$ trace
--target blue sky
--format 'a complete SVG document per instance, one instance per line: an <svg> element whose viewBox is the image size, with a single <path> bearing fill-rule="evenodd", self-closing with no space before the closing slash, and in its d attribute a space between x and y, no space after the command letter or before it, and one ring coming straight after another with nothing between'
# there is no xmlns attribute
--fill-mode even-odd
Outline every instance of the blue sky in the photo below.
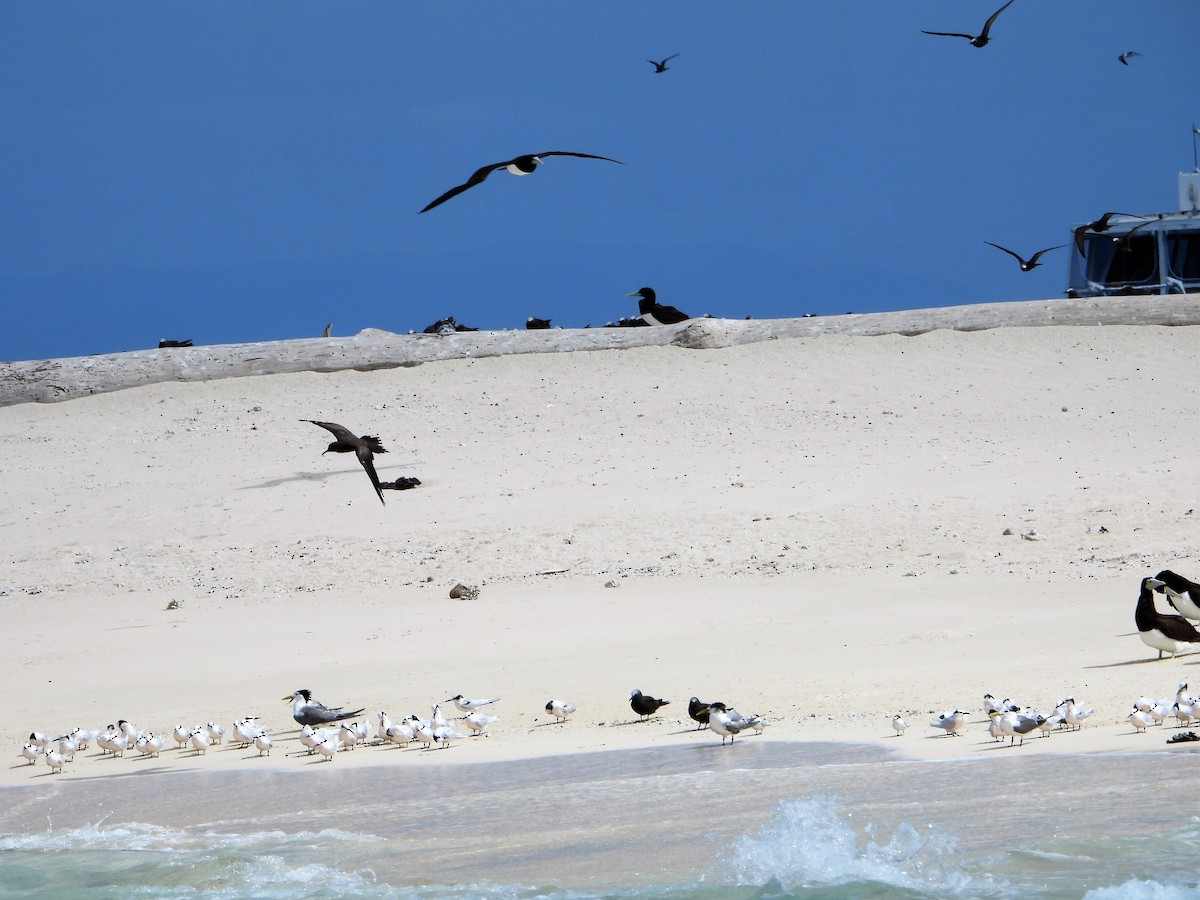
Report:
<svg viewBox="0 0 1200 900"><path fill-rule="evenodd" d="M691 315L774 317L871 311L1062 296L1068 255L1057 250L1029 275L985 239L1028 254L1069 240L1069 228L1109 210L1136 213L1175 209L1177 172L1192 169L1191 123L1200 123L1200 4L1194 0L1018 0L998 18L985 49L921 30L977 32L1000 0L688 2L524 5L339 2L71 2L8 0L0 4L0 296L5 312L0 359L33 359L146 348L162 337L219 343L318 336L329 321L340 336L371 326L405 333L451 314L472 327L517 328L532 314L565 326L598 326L637 310L626 294L646 284ZM555 157L529 178L500 173L423 216L416 211L483 165L547 149L595 153L625 164ZM659 76L645 60L680 53ZM1144 54L1123 67L1116 56L1130 48Z"/></svg>

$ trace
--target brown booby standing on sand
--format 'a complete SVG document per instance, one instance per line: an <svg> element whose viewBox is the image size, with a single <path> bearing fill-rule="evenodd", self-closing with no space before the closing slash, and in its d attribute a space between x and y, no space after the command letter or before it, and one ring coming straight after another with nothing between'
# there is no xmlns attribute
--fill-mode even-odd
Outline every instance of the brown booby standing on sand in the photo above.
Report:
<svg viewBox="0 0 1200 900"><path fill-rule="evenodd" d="M1140 592L1135 611L1135 621L1141 640L1148 646L1158 651L1158 659L1162 658L1164 651L1175 657L1178 653L1200 650L1200 632L1183 617L1159 612L1154 604L1154 592L1165 585L1159 579L1147 577L1142 579Z"/></svg>
<svg viewBox="0 0 1200 900"><path fill-rule="evenodd" d="M424 207L419 213L424 213L482 182L495 170L505 168L514 175L529 175L543 162L544 158L554 156L567 156L602 160L622 164L620 161L606 157L583 153L564 151L548 151L543 153L522 155L510 160L487 165L476 170L466 182L447 191Z"/></svg>
<svg viewBox="0 0 1200 900"><path fill-rule="evenodd" d="M1194 620L1200 620L1200 585L1170 570L1163 570L1154 577L1157 581L1162 582L1162 586L1154 590L1164 594L1169 603L1182 615L1186 618Z"/></svg>
<svg viewBox="0 0 1200 900"><path fill-rule="evenodd" d="M981 48L989 43L989 35L990 29L995 21L1002 12L1009 7L1014 0L1009 0L1004 5L989 17L984 26L980 35L976 36L960 33L952 33L929 31L923 31L922 33L938 36L948 36L964 38L968 40L974 47Z"/></svg>
<svg viewBox="0 0 1200 900"><path fill-rule="evenodd" d="M378 437L369 435L357 436L339 424L315 420L300 420L315 424L331 432L336 438L322 454L330 452L341 453L354 452L367 474L382 504L385 504L379 480L373 464L373 453L387 453Z"/></svg>
<svg viewBox="0 0 1200 900"><path fill-rule="evenodd" d="M648 695L644 695L638 688L631 692L630 699L630 704L633 711L643 718L645 718L655 713L662 706L669 704L670 701L656 698Z"/></svg>

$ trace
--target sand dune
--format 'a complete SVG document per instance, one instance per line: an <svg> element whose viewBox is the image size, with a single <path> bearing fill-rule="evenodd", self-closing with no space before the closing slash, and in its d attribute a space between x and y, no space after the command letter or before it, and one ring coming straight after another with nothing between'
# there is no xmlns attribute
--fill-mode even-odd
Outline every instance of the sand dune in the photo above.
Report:
<svg viewBox="0 0 1200 900"><path fill-rule="evenodd" d="M49 778L47 767L23 768L17 755L25 734L126 719L149 729L257 713L291 750L294 725L280 696L306 686L324 700L402 715L459 693L502 697L490 737L465 740L445 752L358 750L330 766L487 760L597 749L720 740L688 730L687 697L724 700L770 720L762 740L885 741L919 757L991 754L979 702L985 691L1046 707L1072 693L1097 709L1085 730L1033 741L1014 753L1163 750L1166 729L1135 735L1124 716L1137 695L1166 696L1195 675L1200 656L1160 661L1136 637L1132 614L1139 579L1166 566L1200 579L1199 326L1051 326L873 336L823 333L693 351L677 344L438 360L418 366L155 383L54 404L20 403L1 411L5 634L0 679L8 686L2 736L13 756L0 785ZM58 779L66 780L142 770L302 766L297 756L170 752L158 763L80 758ZM418 476L422 486L378 500L353 456L321 455L330 436L300 419L327 419L382 438L389 452L375 459L381 479ZM635 687L673 700L654 721L636 724L626 698ZM928 725L933 713L958 706L973 713L964 738L944 738ZM541 709L552 696L574 701L579 711L560 727ZM913 726L904 738L891 738L890 716L902 710ZM481 588L473 602L448 598L458 581Z"/></svg>

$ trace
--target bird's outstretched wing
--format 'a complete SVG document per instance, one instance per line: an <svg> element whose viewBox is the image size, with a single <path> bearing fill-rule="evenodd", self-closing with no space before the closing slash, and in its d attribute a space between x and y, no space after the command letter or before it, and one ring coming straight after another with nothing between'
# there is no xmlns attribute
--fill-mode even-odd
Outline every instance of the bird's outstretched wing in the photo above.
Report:
<svg viewBox="0 0 1200 900"><path fill-rule="evenodd" d="M483 182L491 172L508 165L510 160L481 167L472 174L466 182L450 189L431 202L419 212L423 213L438 206L461 193Z"/></svg>
<svg viewBox="0 0 1200 900"><path fill-rule="evenodd" d="M1009 249L989 241L984 242L1008 254L1018 260L1022 265L1026 265L1026 261L1019 255ZM1029 262L1036 260L1037 256L1035 255Z"/></svg>
<svg viewBox="0 0 1200 900"><path fill-rule="evenodd" d="M300 420L315 424L331 432L340 443L352 444L358 440L357 436L353 435L348 429L336 423L326 422L315 420Z"/></svg>
<svg viewBox="0 0 1200 900"><path fill-rule="evenodd" d="M952 33L929 31L924 31L923 29L922 33L939 36L948 36L964 38L968 40L975 40L976 36L962 33Z"/></svg>
<svg viewBox="0 0 1200 900"><path fill-rule="evenodd" d="M357 451L358 458L364 469L368 475L375 490L381 502L386 505L378 477L373 462L371 451L364 447L360 447Z"/></svg>
<svg viewBox="0 0 1200 900"><path fill-rule="evenodd" d="M991 27L1000 14L1013 2L1013 0L1010 0L989 17L984 26L980 38L987 38Z"/></svg>
<svg viewBox="0 0 1200 900"><path fill-rule="evenodd" d="M622 162L611 158L590 154L566 151L548 151L543 153L533 154L540 158L552 156L568 156L582 158L588 158L609 161L619 164L623 164ZM507 165L507 163L503 163L500 165Z"/></svg>
<svg viewBox="0 0 1200 900"><path fill-rule="evenodd" d="M1031 265L1035 264L1042 255L1053 250L1060 249L1068 245L1055 245L1057 246L1042 249L1038 251L1030 258L1029 263Z"/></svg>

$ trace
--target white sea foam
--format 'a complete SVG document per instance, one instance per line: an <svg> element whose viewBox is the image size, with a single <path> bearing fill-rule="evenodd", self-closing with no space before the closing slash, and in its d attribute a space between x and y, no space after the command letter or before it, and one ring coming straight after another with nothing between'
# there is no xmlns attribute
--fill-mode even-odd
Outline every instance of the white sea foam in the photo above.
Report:
<svg viewBox="0 0 1200 900"><path fill-rule="evenodd" d="M721 884L762 885L773 882L788 890L866 882L918 892L975 894L1004 892L1005 887L988 878L973 878L962 873L962 861L952 837L932 828L920 829L904 823L887 839L876 839L869 825L861 836L837 810L836 800L819 796L781 802L775 815L757 834L739 837L713 878Z"/></svg>

